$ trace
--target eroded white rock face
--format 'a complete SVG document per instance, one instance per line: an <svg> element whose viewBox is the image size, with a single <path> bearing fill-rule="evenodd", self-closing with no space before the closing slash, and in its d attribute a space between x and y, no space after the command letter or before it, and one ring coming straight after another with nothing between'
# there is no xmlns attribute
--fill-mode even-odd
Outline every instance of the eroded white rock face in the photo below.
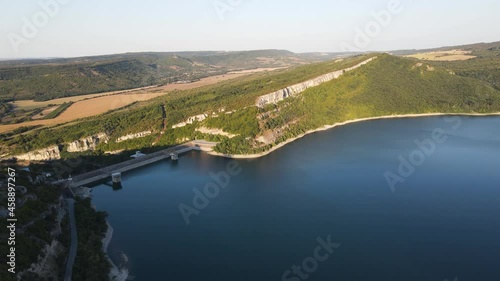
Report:
<svg viewBox="0 0 500 281"><path fill-rule="evenodd" d="M56 145L57 146L52 146L47 148L29 152L21 155L14 156L17 160L30 161L46 161L57 160L61 158L60 153L59 147Z"/></svg>
<svg viewBox="0 0 500 281"><path fill-rule="evenodd" d="M101 133L91 136L78 140L68 143L68 147L67 151L70 152L83 152L91 150L95 150L98 144L103 143L107 143L109 140L109 136L105 133Z"/></svg>
<svg viewBox="0 0 500 281"><path fill-rule="evenodd" d="M117 143L123 142L123 141L135 139L144 137L148 136L152 134L152 131L143 131L145 132L134 133L136 134L131 134L124 136L121 137L116 140Z"/></svg>
<svg viewBox="0 0 500 281"><path fill-rule="evenodd" d="M275 104L285 99L296 95L303 92L307 89L313 87L318 86L324 83L338 78L346 72L348 72L358 68L370 62L376 58L376 57L367 60L353 67L329 73L307 81L305 82L294 85L288 87L266 95L259 97L256 102L256 106L260 107L264 107L270 104Z"/></svg>
<svg viewBox="0 0 500 281"><path fill-rule="evenodd" d="M199 122L203 121L209 117L209 115L207 114L200 114L202 115L198 115L190 117L184 122L175 125L171 128L178 128L183 127L187 125L192 124L197 121Z"/></svg>
<svg viewBox="0 0 500 281"><path fill-rule="evenodd" d="M221 129L213 128L200 127L195 130L204 134L218 135L225 136L229 138L233 138L237 136L237 135L229 133L226 132Z"/></svg>

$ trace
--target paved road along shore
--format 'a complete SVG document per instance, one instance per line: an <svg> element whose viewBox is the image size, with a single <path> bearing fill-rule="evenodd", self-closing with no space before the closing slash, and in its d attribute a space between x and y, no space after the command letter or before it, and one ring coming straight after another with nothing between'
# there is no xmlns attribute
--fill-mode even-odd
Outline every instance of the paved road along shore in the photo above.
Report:
<svg viewBox="0 0 500 281"><path fill-rule="evenodd" d="M71 243L65 272L64 281L71 281L72 275L73 266L76 258L78 241L77 240L77 233L75 216L74 211L74 200L72 199L66 199L66 201L68 205L68 210L70 223L71 239Z"/></svg>

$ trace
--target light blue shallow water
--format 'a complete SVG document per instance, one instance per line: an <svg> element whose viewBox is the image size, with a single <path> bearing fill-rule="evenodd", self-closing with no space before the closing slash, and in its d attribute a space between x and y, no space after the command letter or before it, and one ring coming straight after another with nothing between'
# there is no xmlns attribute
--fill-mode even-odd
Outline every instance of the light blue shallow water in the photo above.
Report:
<svg viewBox="0 0 500 281"><path fill-rule="evenodd" d="M207 183L214 182L209 173L224 171L230 160L193 152L181 157L177 165L164 161L123 175L123 189L116 192L104 184L93 189L94 203L98 209L109 212L109 220L115 231L109 252L115 260L121 251L128 256L131 275L138 280L225 280L229 281L248 280L315 280L364 281L434 281L453 280L457 276L459 281L500 280L500 117L461 117L459 122L439 117L416 119L381 120L355 124L305 137L266 157L252 161L238 160L241 174L231 177L229 186L221 191L198 215L192 215L188 226L179 210L179 204L193 205L193 187L202 190ZM398 183L393 193L383 174L389 171L398 176L399 155L406 159L419 153L415 140L430 140L435 129L442 129L446 132L444 143L435 143L435 149L404 183ZM305 259L314 256L320 238L326 241L328 236L341 245L330 254L321 248L321 255L329 254L325 261L309 261L300 273L293 273L292 265L302 266ZM291 272L282 278L287 269Z"/></svg>

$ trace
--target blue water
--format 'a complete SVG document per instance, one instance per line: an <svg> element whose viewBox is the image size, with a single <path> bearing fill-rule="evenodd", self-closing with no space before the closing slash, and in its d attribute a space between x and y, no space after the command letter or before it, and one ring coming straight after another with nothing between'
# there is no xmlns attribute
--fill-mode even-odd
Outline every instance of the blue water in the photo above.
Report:
<svg viewBox="0 0 500 281"><path fill-rule="evenodd" d="M98 209L109 213L109 220L115 231L109 251L114 260L123 252L128 257L131 276L140 281L189 280L231 281L246 280L272 280L407 281L500 280L500 117L485 117L452 119L432 118L382 120L354 124L307 136L261 159L237 161L241 173L230 178L230 183L197 215L190 216L188 226L179 209L180 203L193 207L194 188L203 191L205 184L214 182L209 173L225 171L232 160L213 157L195 151L181 157L177 165L164 161L123 175L123 189L118 191L104 185L94 188L93 201ZM415 169L414 173L391 189L384 175L389 172L399 176L400 155L405 159L419 153L415 141L432 140L433 131L439 129L445 131L444 142L435 144L435 149ZM320 239L327 240L329 236L332 243L341 244L331 254L321 247L321 256L329 255L325 261L311 261ZM302 266L305 259L308 271L301 267L300 273L293 273L292 265Z"/></svg>

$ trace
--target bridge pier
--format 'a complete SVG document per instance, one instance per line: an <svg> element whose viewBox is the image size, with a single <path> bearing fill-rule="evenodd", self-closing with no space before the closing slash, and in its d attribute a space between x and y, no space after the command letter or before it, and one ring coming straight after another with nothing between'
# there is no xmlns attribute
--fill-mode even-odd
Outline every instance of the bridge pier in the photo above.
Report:
<svg viewBox="0 0 500 281"><path fill-rule="evenodd" d="M115 173L113 173L112 176L112 182L115 184L121 183L121 173L117 172Z"/></svg>
<svg viewBox="0 0 500 281"><path fill-rule="evenodd" d="M153 153L134 159L117 164L74 177L71 183L72 187L76 187L85 185L107 179L111 176L113 184L119 184L121 187L121 173L125 172L156 162L163 160L170 157L173 161L173 163L176 163L180 154L186 153L192 150L210 151L217 143L213 143L199 140L200 141L194 141L165 150Z"/></svg>

